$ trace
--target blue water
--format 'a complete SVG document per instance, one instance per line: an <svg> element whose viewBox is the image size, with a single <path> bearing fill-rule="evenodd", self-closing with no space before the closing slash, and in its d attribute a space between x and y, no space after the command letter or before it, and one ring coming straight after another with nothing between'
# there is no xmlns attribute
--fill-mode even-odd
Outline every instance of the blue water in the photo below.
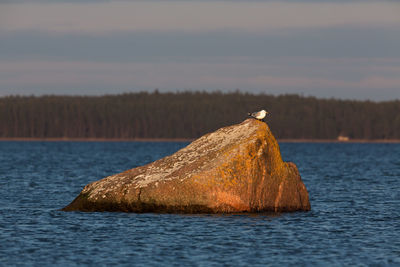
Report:
<svg viewBox="0 0 400 267"><path fill-rule="evenodd" d="M148 265L152 266L167 265L203 266L216 265L324 265L400 265L400 144L330 144L282 143L281 148L284 160L296 162L309 192L312 211L273 215L189 215L62 212L58 210L70 203L87 183L155 160L176 151L188 143L82 142L0 142L0 265L70 265Z"/></svg>

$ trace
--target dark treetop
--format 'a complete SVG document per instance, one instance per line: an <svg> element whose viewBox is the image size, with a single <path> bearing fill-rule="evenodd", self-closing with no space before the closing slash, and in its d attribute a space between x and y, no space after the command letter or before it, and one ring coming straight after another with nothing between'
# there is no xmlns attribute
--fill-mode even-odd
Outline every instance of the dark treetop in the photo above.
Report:
<svg viewBox="0 0 400 267"><path fill-rule="evenodd" d="M321 99L291 95L272 96L243 93L197 92L163 93L156 91L152 93L145 92L117 95L95 96L49 96L33 97L10 96L0 98L0 138L195 138L224 126L243 121L249 112L265 109L271 113L266 119L275 135L279 138L308 139L336 139L340 134L355 139L400 139L400 101L380 102Z"/></svg>

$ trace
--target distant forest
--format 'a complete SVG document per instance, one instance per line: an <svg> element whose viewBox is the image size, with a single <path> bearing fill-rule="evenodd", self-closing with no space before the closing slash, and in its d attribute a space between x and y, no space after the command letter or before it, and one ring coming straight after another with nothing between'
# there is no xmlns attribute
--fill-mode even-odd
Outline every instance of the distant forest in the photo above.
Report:
<svg viewBox="0 0 400 267"><path fill-rule="evenodd" d="M116 95L94 96L10 96L0 98L0 138L7 138L182 138L195 138L224 126L238 123L247 118L247 113L265 108L272 114L266 120L275 136L281 139L335 139L340 135L347 136L352 139L400 139L400 101L377 102L328 99L318 99L314 97L304 97L297 95L287 95L275 96L262 94L258 95L238 92L232 93L183 92L179 93L161 93L155 91L151 93L144 92Z"/></svg>

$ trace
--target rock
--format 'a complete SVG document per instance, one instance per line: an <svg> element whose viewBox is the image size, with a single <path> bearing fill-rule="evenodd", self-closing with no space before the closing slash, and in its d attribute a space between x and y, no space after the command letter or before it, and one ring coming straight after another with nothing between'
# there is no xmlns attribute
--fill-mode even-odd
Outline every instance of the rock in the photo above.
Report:
<svg viewBox="0 0 400 267"><path fill-rule="evenodd" d="M138 167L119 174L113 175L87 185L73 202L62 210L66 211L111 211L144 212L191 213L209 213L305 211L310 210L308 193L295 164L282 162L278 144L266 123L253 119L247 119L243 123L222 128L214 132L203 136L184 148L171 155L144 166Z"/></svg>

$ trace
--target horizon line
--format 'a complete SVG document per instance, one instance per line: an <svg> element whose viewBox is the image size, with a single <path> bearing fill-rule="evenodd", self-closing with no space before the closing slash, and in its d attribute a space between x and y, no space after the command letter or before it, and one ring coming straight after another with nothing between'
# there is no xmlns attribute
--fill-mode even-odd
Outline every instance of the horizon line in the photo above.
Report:
<svg viewBox="0 0 400 267"><path fill-rule="evenodd" d="M59 94L55 93L47 94L18 94L14 94L0 95L0 99L11 98L27 98L32 97L36 98L53 97L66 97L71 98L75 97L98 98L102 97L119 96L125 95L146 94L152 95L161 94L159 95L168 94L173 94L177 95L182 94L210 94L208 95L217 94L225 95L236 94L258 96L269 96L274 97L291 96L295 97L322 100L350 101L355 102L367 102L378 103L395 102L400 101L400 98L396 98L389 100L378 100L364 99L364 100L352 98L326 97L320 97L312 95L308 95L301 93L281 93L277 94L265 92L251 92L243 91L239 89L223 91L218 89L212 90L188 90L190 89L182 90L163 90L161 91L157 88L152 91L148 90L144 90L132 92L107 93L91 94Z"/></svg>

